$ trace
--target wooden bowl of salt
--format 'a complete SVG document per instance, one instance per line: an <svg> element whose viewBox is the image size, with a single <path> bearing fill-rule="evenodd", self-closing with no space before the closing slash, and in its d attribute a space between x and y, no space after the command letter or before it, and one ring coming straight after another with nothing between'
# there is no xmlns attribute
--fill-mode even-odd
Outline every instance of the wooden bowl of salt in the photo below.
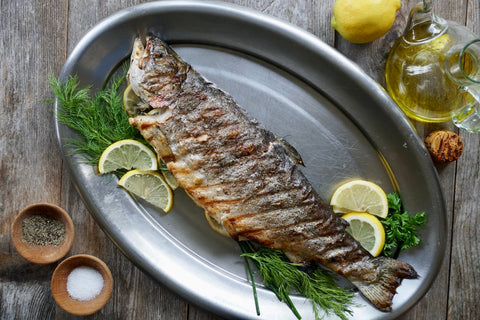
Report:
<svg viewBox="0 0 480 320"><path fill-rule="evenodd" d="M19 254L27 260L34 263L43 264L48 264L59 260L65 256L71 248L74 240L74 228L73 223L68 213L61 208L55 205L47 203L38 203L29 206L20 211L14 219L11 228L11 237L13 245Z"/></svg>
<svg viewBox="0 0 480 320"><path fill-rule="evenodd" d="M69 257L60 263L55 270L52 276L51 283L51 288L52 294L57 304L64 310L74 315L83 316L92 314L100 310L107 302L110 298L113 286L113 279L110 271L107 265L99 259L90 255L81 254Z"/></svg>

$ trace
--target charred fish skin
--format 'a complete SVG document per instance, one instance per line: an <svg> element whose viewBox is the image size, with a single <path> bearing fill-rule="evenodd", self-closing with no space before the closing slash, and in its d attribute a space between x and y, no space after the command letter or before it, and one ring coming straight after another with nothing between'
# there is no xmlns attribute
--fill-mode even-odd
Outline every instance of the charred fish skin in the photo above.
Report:
<svg viewBox="0 0 480 320"><path fill-rule="evenodd" d="M345 231L348 223L334 214L330 207L323 203L297 165L302 163L295 150L265 128L234 101L232 97L204 78L185 62L167 45L158 38L149 37L145 46L137 38L132 52L131 63L127 78L135 93L152 108L140 114L130 116L130 124L136 127L165 163L180 185L211 217L224 226L233 239L246 238L264 246L281 250L294 262L316 262L342 275L352 282L371 303L382 311L390 311L396 289L404 278L411 279L418 277L416 271L407 263L383 257L374 258L365 250Z"/></svg>

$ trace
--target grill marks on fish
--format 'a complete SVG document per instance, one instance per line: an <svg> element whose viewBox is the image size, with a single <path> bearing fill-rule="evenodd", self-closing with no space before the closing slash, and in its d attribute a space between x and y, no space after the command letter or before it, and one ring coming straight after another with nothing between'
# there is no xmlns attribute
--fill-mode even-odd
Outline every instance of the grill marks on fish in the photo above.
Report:
<svg viewBox="0 0 480 320"><path fill-rule="evenodd" d="M317 262L344 276L357 286L365 297L381 310L391 311L392 298L402 278L415 278L417 274L413 268L407 264L396 260L384 258L374 258L355 241L345 230L348 223L335 215L328 206L324 205L297 165L303 163L296 150L283 140L279 139L250 116L227 94L205 79L178 57L174 51L157 38L149 38L145 48L138 39L134 47L128 78L136 94L150 104L152 110L146 114L132 115L129 122L139 129L147 141L151 144L180 184L209 215L224 226L233 239L246 238L268 247L282 250L294 262Z"/></svg>

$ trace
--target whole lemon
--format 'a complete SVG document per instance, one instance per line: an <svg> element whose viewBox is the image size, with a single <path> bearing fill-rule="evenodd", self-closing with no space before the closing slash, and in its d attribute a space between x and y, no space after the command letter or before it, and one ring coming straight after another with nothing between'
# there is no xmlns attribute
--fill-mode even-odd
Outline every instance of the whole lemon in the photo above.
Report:
<svg viewBox="0 0 480 320"><path fill-rule="evenodd" d="M351 42L356 43L366 43L377 39L384 35L391 27L395 19L396 12L401 6L401 0L336 0L333 9L333 16L331 22L332 27L337 30L342 37Z"/></svg>

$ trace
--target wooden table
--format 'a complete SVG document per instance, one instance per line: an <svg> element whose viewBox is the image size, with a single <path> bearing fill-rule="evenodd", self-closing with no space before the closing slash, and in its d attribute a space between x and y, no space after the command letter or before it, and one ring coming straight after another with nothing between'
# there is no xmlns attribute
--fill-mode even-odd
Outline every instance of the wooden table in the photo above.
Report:
<svg viewBox="0 0 480 320"><path fill-rule="evenodd" d="M27 205L37 202L50 202L60 205L71 214L77 233L70 255L88 252L103 259L111 268L115 281L112 298L103 309L90 318L95 319L216 319L219 318L190 304L144 274L126 259L98 227L81 200L63 163L54 131L52 106L43 100L53 97L47 81L48 74L58 75L68 55L82 36L101 19L119 10L143 2L134 0L112 1L59 1L5 0L0 2L1 14L1 40L0 131L0 319L71 319L75 318L57 307L51 295L49 281L56 264L42 266L29 263L18 255L10 242L10 225L15 214ZM460 132L464 145L464 154L457 162L437 167L440 176L448 211L448 226L446 258L435 282L424 298L400 319L477 319L480 312L480 258L478 242L480 219L478 212L480 185L480 135ZM384 86L383 72L387 55L393 43L402 33L410 10L418 0L405 0L392 29L382 38L369 44L355 45L344 40L329 26L334 0L230 0L236 3L288 21L311 32L355 61L372 77ZM478 35L480 31L480 2L476 0L451 1L447 0L434 0L434 10L437 15L466 25ZM457 131L451 124L427 125L415 123L421 137L438 128L445 128Z"/></svg>

